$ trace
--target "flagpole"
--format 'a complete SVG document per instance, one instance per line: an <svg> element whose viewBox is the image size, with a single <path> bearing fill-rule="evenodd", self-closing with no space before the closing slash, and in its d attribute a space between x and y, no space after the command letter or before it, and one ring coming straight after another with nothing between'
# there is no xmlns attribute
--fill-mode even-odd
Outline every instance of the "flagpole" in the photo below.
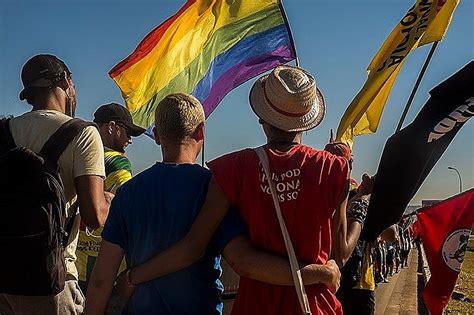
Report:
<svg viewBox="0 0 474 315"><path fill-rule="evenodd" d="M407 217L411 217L410 216L418 214L420 212L418 208L417 210L415 210L410 213L406 214L401 217L401 219L403 219Z"/></svg>
<svg viewBox="0 0 474 315"><path fill-rule="evenodd" d="M294 50L295 54L295 63L298 68L299 66L299 60L295 43L293 38L292 31L286 12L283 5L283 0L279 0L278 3L279 6L282 13L283 18L286 25L288 29L288 33L290 42Z"/></svg>
<svg viewBox="0 0 474 315"><path fill-rule="evenodd" d="M439 41L437 41L432 44L431 50L429 52L427 57L421 70L414 86L406 104L403 112L395 132L397 132L401 130L403 124L413 100L419 86L423 78L427 68L434 53L438 45Z"/></svg>
<svg viewBox="0 0 474 315"><path fill-rule="evenodd" d="M203 140L202 148L201 153L201 166L204 167L205 161L205 140Z"/></svg>

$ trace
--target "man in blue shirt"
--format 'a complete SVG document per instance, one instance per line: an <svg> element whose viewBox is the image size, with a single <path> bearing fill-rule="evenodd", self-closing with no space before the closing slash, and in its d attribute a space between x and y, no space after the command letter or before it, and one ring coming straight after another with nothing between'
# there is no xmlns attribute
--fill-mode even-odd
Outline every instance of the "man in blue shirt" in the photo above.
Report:
<svg viewBox="0 0 474 315"><path fill-rule="evenodd" d="M103 233L103 238L107 241L123 247L128 265L137 265L147 260L153 254L164 250L181 239L189 230L202 205L210 178L210 171L196 164L158 163L132 179L130 185L124 186L113 202L113 207ZM152 306L154 311L162 310L164 313L179 314L191 313L196 314L213 314L220 310L219 296L223 286L217 280L220 274L220 254L227 243L246 229L235 213L226 219L214 236L214 241L210 243L204 256L197 262L186 269L149 281L138 287L128 303L128 310L132 313L144 314L150 311L148 307Z"/></svg>
<svg viewBox="0 0 474 315"><path fill-rule="evenodd" d="M162 146L163 160L139 174L120 188L114 200L102 235L103 241L89 285L86 302L86 314L103 314L122 258L125 254L129 266L139 266L156 254L163 251L184 237L191 227L204 202L211 175L207 169L194 163L201 149L204 136L204 112L198 100L191 96L183 94L171 94L161 101L156 110L154 135L157 143ZM236 210L231 210L220 224L202 257L196 262L185 254L173 257L171 273L138 285L129 300L125 312L132 314L220 314L222 307L220 297L222 286L218 279L220 275L220 253L224 254L229 263L240 273L258 280L281 285L294 285L287 258L259 251L252 247L244 234L245 227ZM326 265L302 265L302 273L306 284L323 282L337 289L340 275L336 265L332 261ZM184 264L189 267L180 270Z"/></svg>

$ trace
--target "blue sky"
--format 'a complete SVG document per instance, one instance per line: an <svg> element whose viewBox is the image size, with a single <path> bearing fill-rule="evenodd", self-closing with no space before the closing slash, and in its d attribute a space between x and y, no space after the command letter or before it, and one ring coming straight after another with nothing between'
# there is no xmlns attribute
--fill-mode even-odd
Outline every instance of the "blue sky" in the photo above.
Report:
<svg viewBox="0 0 474 315"><path fill-rule="evenodd" d="M73 73L78 95L78 118L91 119L96 108L107 102L123 102L119 90L107 74L112 67L129 54L149 31L179 9L184 2L176 0L135 1L111 0L0 0L0 115L18 115L31 109L28 104L19 101L18 94L21 89L20 71L23 64L28 58L37 53L52 53L65 60ZM305 135L304 142L320 149L328 140L330 127L336 129L341 116L366 79L366 67L391 30L415 0L319 0L286 0L285 5L297 47L301 66L313 73L326 99L327 114L322 124ZM263 134L248 104L248 93L253 80L230 93L209 118L206 128L206 160L240 148L262 144L264 140ZM439 46L417 94L405 124L412 120L428 98L428 91L464 65L474 57L474 5L472 0L461 0L445 39ZM393 88L377 133L373 135L357 137L354 148L354 178L359 179L364 172L375 173L386 140L394 130L429 47L422 47L413 52L408 58ZM474 125L471 120L461 130L411 203L418 204L421 199L441 199L458 193L458 177L448 166L457 167L462 175L464 189L474 186ZM139 172L161 158L160 148L145 136L135 140L127 153L132 162L134 171Z"/></svg>

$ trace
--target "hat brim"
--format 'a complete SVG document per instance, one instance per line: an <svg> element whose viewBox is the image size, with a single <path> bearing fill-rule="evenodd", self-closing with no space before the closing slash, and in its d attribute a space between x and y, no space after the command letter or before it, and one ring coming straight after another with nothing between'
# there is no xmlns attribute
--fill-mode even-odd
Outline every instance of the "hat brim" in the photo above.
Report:
<svg viewBox="0 0 474 315"><path fill-rule="evenodd" d="M317 88L316 96L311 109L307 114L299 117L293 117L282 114L278 112L269 105L266 99L264 90L266 81L268 77L268 74L258 79L254 84L251 90L249 98L251 107L255 114L264 121L281 130L289 132L299 132L309 130L314 128L320 124L324 117L326 108L324 98L320 90Z"/></svg>
<svg viewBox="0 0 474 315"><path fill-rule="evenodd" d="M141 135L147 130L130 122L121 121L121 123L125 125L130 131L130 134L132 137L136 137Z"/></svg>
<svg viewBox="0 0 474 315"><path fill-rule="evenodd" d="M24 100L27 98L29 91L30 88L35 87L49 87L52 85L52 81L50 79L42 78L37 80L36 80L28 84L28 86L23 89L20 93L19 96L20 100Z"/></svg>

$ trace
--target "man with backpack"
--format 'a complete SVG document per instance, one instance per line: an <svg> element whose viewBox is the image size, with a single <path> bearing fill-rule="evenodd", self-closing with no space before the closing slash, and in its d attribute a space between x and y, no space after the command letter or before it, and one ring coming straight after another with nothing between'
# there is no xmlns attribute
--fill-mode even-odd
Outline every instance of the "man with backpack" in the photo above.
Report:
<svg viewBox="0 0 474 315"><path fill-rule="evenodd" d="M70 71L63 61L52 55L36 55L26 62L22 70L21 77L24 87L19 97L33 106L32 111L11 119L2 119L0 123L0 168L2 175L0 186L0 202L2 211L0 221L0 247L4 255L0 261L0 314L78 314L83 312L84 297L77 283L77 271L75 265L79 218L78 213L87 226L94 229L104 224L113 194L104 193L104 154L101 140L95 125L78 119L73 119L76 107L76 93Z"/></svg>

